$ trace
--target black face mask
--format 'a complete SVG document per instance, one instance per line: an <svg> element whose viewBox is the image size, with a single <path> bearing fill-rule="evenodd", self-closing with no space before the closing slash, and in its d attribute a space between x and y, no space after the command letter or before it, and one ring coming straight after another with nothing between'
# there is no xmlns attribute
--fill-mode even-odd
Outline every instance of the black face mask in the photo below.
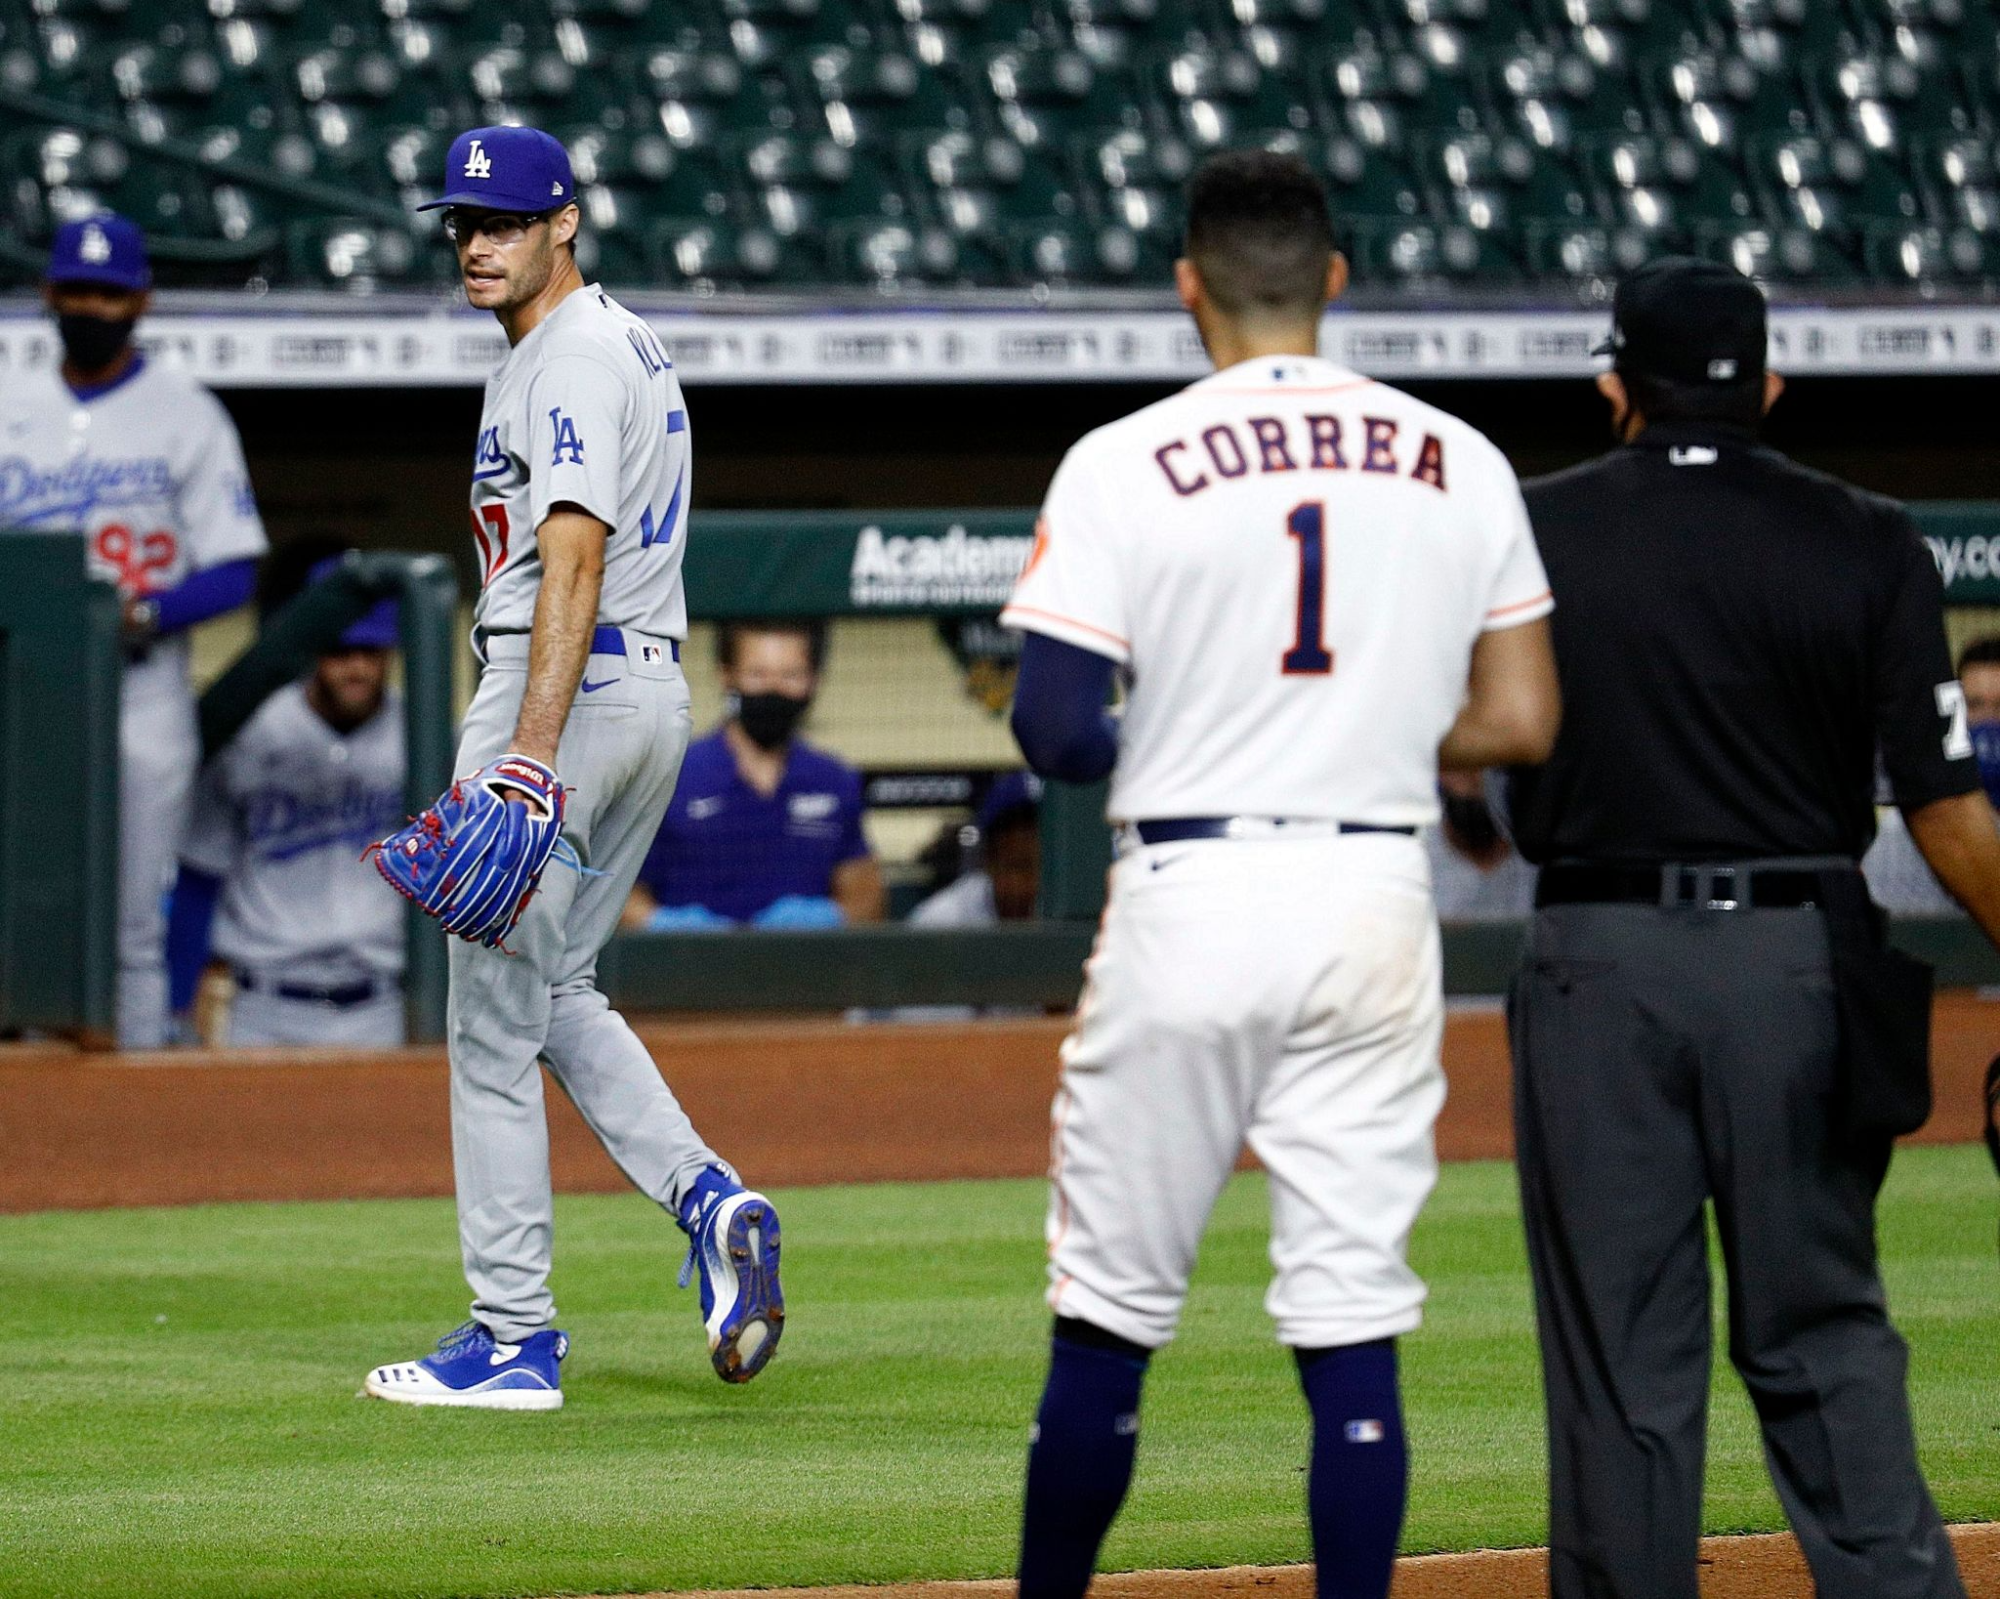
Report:
<svg viewBox="0 0 2000 1599"><path fill-rule="evenodd" d="M112 319L91 315L64 313L57 317L58 332L69 364L78 371L85 373L99 372L110 366L130 343L137 319Z"/></svg>
<svg viewBox="0 0 2000 1599"><path fill-rule="evenodd" d="M790 741L811 705L811 697L769 693L730 696L729 711L755 745L767 751L775 751Z"/></svg>

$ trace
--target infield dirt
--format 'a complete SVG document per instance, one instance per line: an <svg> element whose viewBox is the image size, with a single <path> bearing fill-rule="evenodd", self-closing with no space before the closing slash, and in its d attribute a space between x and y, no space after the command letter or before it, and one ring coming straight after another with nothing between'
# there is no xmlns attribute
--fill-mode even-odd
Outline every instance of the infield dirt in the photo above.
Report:
<svg viewBox="0 0 2000 1599"><path fill-rule="evenodd" d="M91 1055L60 1045L0 1045L0 1212L230 1201L442 1196L452 1193L446 1069L443 1049ZM1062 1018L946 1026L862 1025L823 1021L648 1021L640 1031L704 1136L756 1182L773 1186L1038 1175L1047 1169L1048 1119ZM1454 1012L1444 1042L1450 1094L1437 1131L1444 1160L1510 1157L1509 1072L1502 1020L1496 1010ZM2000 1040L2000 1007L1963 992L1940 997L1934 1035L1938 1110L1917 1141L1958 1143L1979 1137L1980 1077ZM561 1192L622 1192L624 1181L558 1089L548 1092L555 1184Z"/></svg>
<svg viewBox="0 0 2000 1599"><path fill-rule="evenodd" d="M1537 1548L1412 1557L1399 1561L1392 1599L1547 1599L1545 1553ZM1814 1587L1795 1540L1789 1534L1710 1538L1703 1543L1700 1578L1702 1599L1811 1599ZM1092 1599L1205 1599L1255 1595L1260 1599L1313 1599L1313 1568L1303 1565L1106 1574L1092 1583ZM1012 1591L1006 1580L639 1596L643 1599L995 1599ZM1996 1599L2000 1594L2000 1524L1952 1527L1951 1531L1970 1599Z"/></svg>

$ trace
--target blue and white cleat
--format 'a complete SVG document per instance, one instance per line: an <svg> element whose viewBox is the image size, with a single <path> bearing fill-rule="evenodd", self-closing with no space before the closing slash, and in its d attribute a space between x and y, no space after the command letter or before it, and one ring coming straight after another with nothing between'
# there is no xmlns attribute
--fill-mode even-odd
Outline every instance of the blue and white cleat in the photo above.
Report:
<svg viewBox="0 0 2000 1599"><path fill-rule="evenodd" d="M683 1201L680 1225L690 1236L690 1249L678 1281L683 1288L699 1272L701 1308L715 1371L726 1382L747 1383L768 1364L782 1335L785 1311L779 1277L780 1225L776 1209L764 1195L743 1188L718 1167L703 1173Z"/></svg>
<svg viewBox="0 0 2000 1599"><path fill-rule="evenodd" d="M519 1344L498 1343L483 1324L470 1320L441 1338L435 1352L414 1362L380 1366L369 1372L363 1389L367 1395L403 1404L468 1407L502 1410L555 1410L563 1406L559 1367L569 1348L568 1334L554 1329L537 1332Z"/></svg>

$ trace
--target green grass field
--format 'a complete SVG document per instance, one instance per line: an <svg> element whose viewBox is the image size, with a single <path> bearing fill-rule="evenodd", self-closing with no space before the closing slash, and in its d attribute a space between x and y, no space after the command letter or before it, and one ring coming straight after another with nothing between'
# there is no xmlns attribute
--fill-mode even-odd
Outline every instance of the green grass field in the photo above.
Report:
<svg viewBox="0 0 2000 1599"><path fill-rule="evenodd" d="M557 1289L574 1343L562 1413L501 1415L408 1409L355 1398L369 1365L419 1353L460 1314L453 1215L447 1202L378 1202L0 1217L0 1594L517 1595L1001 1574L1011 1563L1026 1431L1041 1377L1040 1182L802 1190L783 1196L792 1318L782 1356L758 1383L732 1390L709 1373L691 1295L674 1293L678 1235L637 1198L568 1198L559 1205ZM1116 1568L1294 1561L1307 1556L1300 1506L1306 1412L1259 1306L1265 1273L1262 1181L1242 1178L1217 1211L1180 1341L1154 1364L1135 1491L1105 1557ZM1416 1470L1405 1546L1412 1551L1540 1542L1543 1535L1538 1385L1510 1168L1451 1167L1417 1234L1416 1259L1434 1288L1429 1323L1404 1346ZM1995 1338L1994 1182L1978 1149L1908 1151L1898 1159L1881 1214L1892 1306L1911 1341L1924 1458L1948 1519L2000 1518L1992 1360ZM1747 1412L1725 1368L1718 1381L1708 1525L1718 1532L1781 1526Z"/></svg>

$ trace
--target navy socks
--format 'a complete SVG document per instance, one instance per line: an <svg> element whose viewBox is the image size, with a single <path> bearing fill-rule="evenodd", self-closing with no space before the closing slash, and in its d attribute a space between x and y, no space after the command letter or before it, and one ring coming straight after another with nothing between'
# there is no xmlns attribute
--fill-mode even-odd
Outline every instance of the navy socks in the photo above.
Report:
<svg viewBox="0 0 2000 1599"><path fill-rule="evenodd" d="M1088 1588L1099 1548L1127 1492L1135 1460L1139 1399L1150 1351L1081 1321L1059 1317L1052 1340L1050 1369L1030 1449L1019 1581L1020 1599L1079 1599Z"/></svg>
<svg viewBox="0 0 2000 1599"><path fill-rule="evenodd" d="M1407 1494L1408 1458L1398 1392L1395 1341L1386 1339L1354 1346L1295 1351L1300 1377L1313 1416L1314 1438L1308 1490L1308 1506L1317 1570L1317 1599L1387 1599Z"/></svg>

